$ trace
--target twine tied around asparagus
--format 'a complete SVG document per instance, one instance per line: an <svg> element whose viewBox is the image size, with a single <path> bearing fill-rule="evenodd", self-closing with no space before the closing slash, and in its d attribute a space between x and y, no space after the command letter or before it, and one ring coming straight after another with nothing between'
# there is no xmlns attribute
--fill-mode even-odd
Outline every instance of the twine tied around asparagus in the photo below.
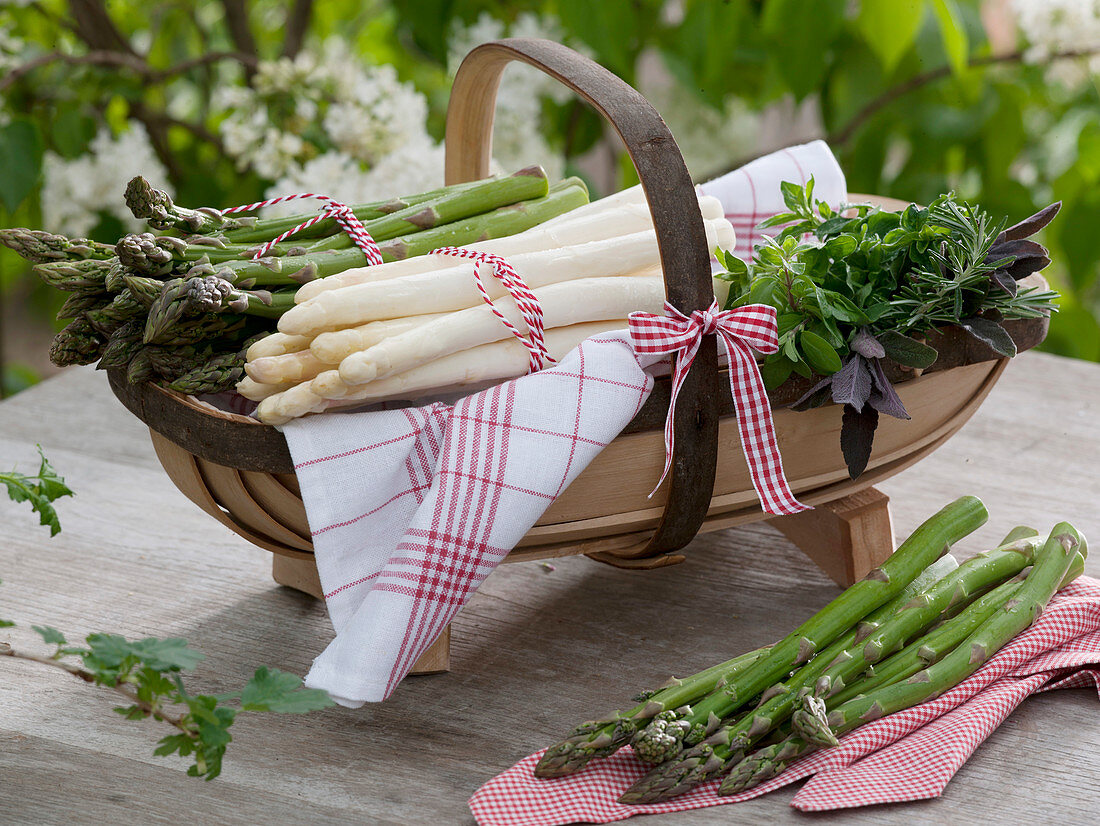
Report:
<svg viewBox="0 0 1100 826"><path fill-rule="evenodd" d="M330 218L334 219L364 254L369 265L377 265L383 263L382 252L351 207L327 195L312 193L298 193L268 199L240 206L219 210L219 215L226 215L252 211L288 201L310 198L319 200L324 204L319 213L260 246L252 255L252 260L258 260L267 254L279 243L301 231L323 220Z"/></svg>
<svg viewBox="0 0 1100 826"><path fill-rule="evenodd" d="M464 258L475 261L474 275L477 288L483 299L493 313L529 351L529 373L537 372L548 365L556 363L547 350L544 337L545 329L543 309L537 297L523 279L505 259L497 255L459 247L443 247L433 250L429 254ZM526 337L494 304L482 281L481 264L490 264L493 273L513 298L528 328Z"/></svg>

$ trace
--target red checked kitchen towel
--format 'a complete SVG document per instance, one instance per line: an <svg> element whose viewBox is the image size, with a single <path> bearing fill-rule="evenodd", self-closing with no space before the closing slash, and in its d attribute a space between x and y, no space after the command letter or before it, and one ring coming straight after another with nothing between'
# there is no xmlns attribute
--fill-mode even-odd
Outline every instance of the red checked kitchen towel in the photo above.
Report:
<svg viewBox="0 0 1100 826"><path fill-rule="evenodd" d="M739 795L718 797L719 780L709 782L670 802L626 807L615 800L647 770L627 748L568 778L537 780L532 771L542 752L531 755L479 788L469 802L479 826L554 826L572 823L609 823L639 814L672 812L745 801L812 775L812 779L797 793L790 805L804 811L819 811L937 797L972 752L1028 695L1060 688L1092 686L1100 692L1100 581L1083 576L1057 594L1037 622L1002 649L972 677L936 699L867 724L843 737L836 748L815 752L793 763L783 774Z"/></svg>
<svg viewBox="0 0 1100 826"><path fill-rule="evenodd" d="M352 707L386 698L482 582L585 466L633 417L651 390L652 380L644 371L663 356L650 354L637 360L625 332L593 337L552 368L467 396L451 406L438 403L409 409L309 416L283 426L309 519L318 568L336 637L314 663L305 684L326 690L341 703ZM844 198L844 179L828 147L820 141L766 156L701 188L722 200L726 212L761 220L784 209L779 182L815 176L817 194L837 206Z"/></svg>

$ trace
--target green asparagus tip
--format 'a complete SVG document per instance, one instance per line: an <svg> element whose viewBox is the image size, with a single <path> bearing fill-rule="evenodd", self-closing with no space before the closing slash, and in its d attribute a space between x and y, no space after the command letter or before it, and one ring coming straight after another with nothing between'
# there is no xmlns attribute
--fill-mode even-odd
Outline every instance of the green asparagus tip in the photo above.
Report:
<svg viewBox="0 0 1100 826"><path fill-rule="evenodd" d="M520 177L527 176L540 178L544 179L548 177L544 169L539 165L531 165L513 173L513 177Z"/></svg>

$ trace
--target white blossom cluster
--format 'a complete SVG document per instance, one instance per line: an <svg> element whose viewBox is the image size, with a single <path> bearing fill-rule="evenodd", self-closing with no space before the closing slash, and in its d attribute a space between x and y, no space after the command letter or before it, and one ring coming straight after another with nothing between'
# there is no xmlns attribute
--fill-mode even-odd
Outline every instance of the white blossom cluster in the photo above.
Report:
<svg viewBox="0 0 1100 826"><path fill-rule="evenodd" d="M1028 62L1041 63L1048 61L1052 55L1062 52L1086 52L1100 49L1100 0L1011 0L1011 7L1016 16L1017 25L1028 46L1025 56ZM1052 65L1051 80L1073 85L1087 79L1087 72L1100 73L1100 58L1094 57L1082 62L1058 61Z"/></svg>
<svg viewBox="0 0 1100 826"><path fill-rule="evenodd" d="M498 171L511 171L533 164L541 164L552 179L561 177L564 169L564 157L549 147L540 129L542 102L545 97L559 103L568 99L571 93L566 87L533 67L512 63L504 72L498 93L493 138L493 155ZM456 27L449 37L449 67L452 75L467 53L479 44L504 37L540 37L563 42L564 34L555 18L523 13L509 26L483 11L474 23Z"/></svg>
<svg viewBox="0 0 1100 826"><path fill-rule="evenodd" d="M443 184L443 149L427 134L428 101L411 84L401 82L393 66L364 66L343 41L333 38L325 43L320 55L305 49L294 59L261 62L252 87L226 86L214 102L225 115L219 131L227 152L241 169L249 168L272 182L267 197L311 190L354 203L413 193ZM302 205L293 202L268 209L268 214L286 214L304 211Z"/></svg>
<svg viewBox="0 0 1100 826"><path fill-rule="evenodd" d="M106 127L102 128L92 140L86 153L72 161L48 151L43 160L43 183L41 193L43 223L46 229L72 236L85 236L97 224L103 214L115 216L129 229L137 230L144 225L130 214L124 203L123 194L127 182L136 175L143 175L155 187L171 192L166 172L154 151L145 128L140 123L130 122L128 129L116 136Z"/></svg>

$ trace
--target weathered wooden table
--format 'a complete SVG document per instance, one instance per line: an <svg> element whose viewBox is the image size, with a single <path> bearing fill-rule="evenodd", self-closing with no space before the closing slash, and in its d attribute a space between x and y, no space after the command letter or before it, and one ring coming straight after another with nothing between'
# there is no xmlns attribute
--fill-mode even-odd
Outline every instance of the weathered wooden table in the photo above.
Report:
<svg viewBox="0 0 1100 826"><path fill-rule="evenodd" d="M479 784L562 733L567 726L667 677L670 667L687 673L732 653L770 642L836 595L838 588L773 529L759 524L700 537L689 547L687 564L648 573L620 571L578 557L557 561L552 571L533 562L501 567L456 618L451 674L408 679L388 702L356 711L337 708L306 716L244 715L236 723L223 777L209 784L185 776L182 761L152 757L153 743L164 733L154 722L128 723L111 713L111 695L34 664L0 659L0 823L285 823L472 824L466 801ZM303 673L332 636L323 605L270 581L270 555L242 541L182 497L159 468L143 426L112 397L102 374L75 368L0 405L0 466L32 467L38 442L78 495L59 504L63 532L52 540L26 507L0 503L0 613L22 626L0 636L22 646L45 650L26 627L53 624L74 639L93 631L184 637L208 655L193 677L196 688L213 694L241 686L258 664ZM1044 528L1066 518L1100 541L1100 366L1028 353L1013 365L970 424L930 458L882 485L892 498L895 527L902 535L947 501L966 492L983 497L993 515L989 524L955 550L963 557L978 551L1018 523ZM977 751L939 800L814 816L814 820L847 823L1094 823L1100 800L1100 712L1094 692L1074 689L1031 698ZM747 803L645 819L647 824L785 823L810 820L788 807L794 786ZM1100 577L1100 551L1088 561L1086 572Z"/></svg>

